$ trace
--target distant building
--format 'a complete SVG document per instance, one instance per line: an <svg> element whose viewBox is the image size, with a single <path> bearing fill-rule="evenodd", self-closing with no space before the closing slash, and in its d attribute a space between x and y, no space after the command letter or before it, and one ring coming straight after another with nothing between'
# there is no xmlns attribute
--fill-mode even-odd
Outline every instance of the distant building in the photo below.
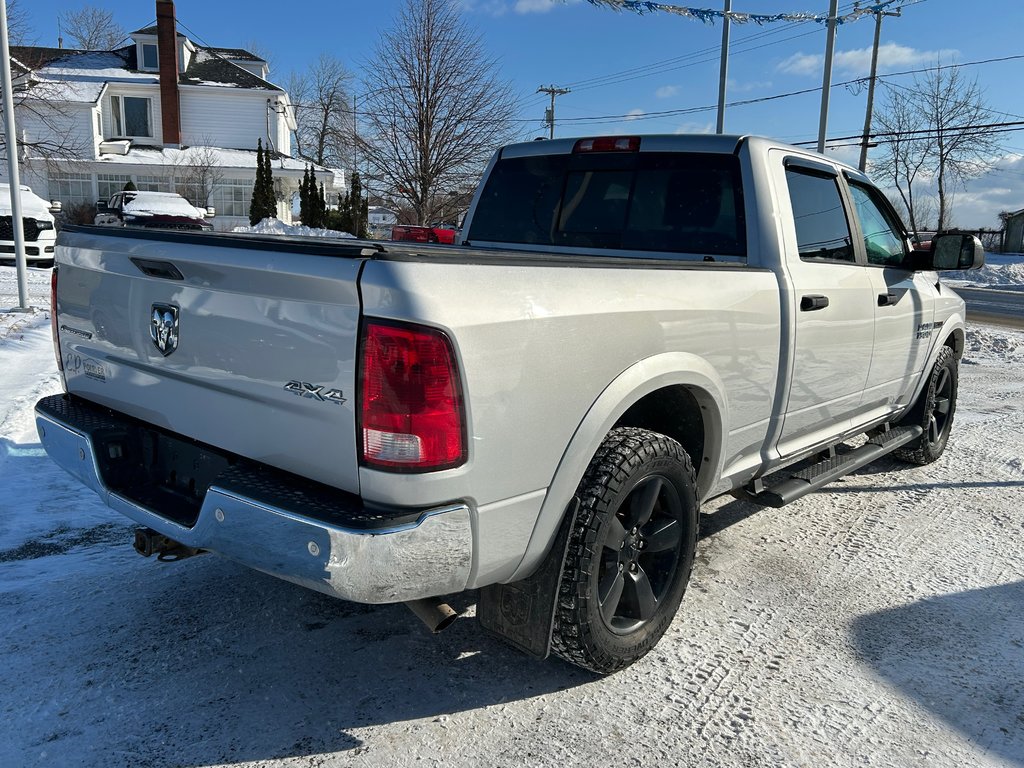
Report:
<svg viewBox="0 0 1024 768"><path fill-rule="evenodd" d="M1003 252L1008 253L1024 253L1024 208L1015 212L1009 214L1005 221L1005 229L1003 239Z"/></svg>
<svg viewBox="0 0 1024 768"><path fill-rule="evenodd" d="M367 223L368 234L372 238L377 239L390 237L391 228L398 223L398 216L397 212L391 209L379 206L372 206L368 208Z"/></svg>
<svg viewBox="0 0 1024 768"><path fill-rule="evenodd" d="M255 180L257 141L271 151L279 219L291 221L290 201L308 163L291 157L291 134L297 125L287 91L270 82L267 62L245 50L202 46L177 31L173 0L156 0L157 25L132 32L130 45L108 52L22 46L11 47L11 63L18 103L15 112L19 135L23 136L22 179L40 196L61 201L66 208L107 199L131 180L139 190L180 192L195 205L217 208L216 229L248 224L249 205ZM331 189L335 174L316 166L317 179Z"/></svg>

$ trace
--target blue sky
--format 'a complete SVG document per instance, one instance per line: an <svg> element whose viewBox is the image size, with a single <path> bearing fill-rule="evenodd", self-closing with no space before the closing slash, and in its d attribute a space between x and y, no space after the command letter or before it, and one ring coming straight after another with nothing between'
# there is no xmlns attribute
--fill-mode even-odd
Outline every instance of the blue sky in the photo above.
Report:
<svg viewBox="0 0 1024 768"><path fill-rule="evenodd" d="M643 15L618 13L577 0L461 0L464 18L480 32L484 45L522 95L521 108L525 137L539 136L547 97L535 93L538 86L552 84L573 89L557 101L558 135L598 135L610 133L666 133L714 130L715 110L651 117L652 113L703 107L716 104L721 27L663 13ZM400 0L316 0L293 5L291 14L278 18L254 11L252 2L176 0L177 19L202 43L243 48L255 42L272 55L272 78L284 83L290 70L301 70L323 52L337 56L357 74L371 56L380 32L389 26ZM968 4L960 0L909 0L901 18L884 19L880 73L910 70L956 61L961 63L1024 54L1019 30L1024 14L1018 0ZM729 100L747 100L820 86L825 26L809 22L800 24L732 25ZM992 226L998 210L1024 208L1024 132L1005 134L1006 154L997 171L959 194L953 220L961 226ZM811 93L727 110L726 131L762 134L794 142L816 139L821 94ZM966 67L984 88L990 105L1004 120L1024 120L1023 59ZM867 75L874 23L868 18L839 27L834 83ZM861 132L866 99L864 89L834 88L827 134L836 138ZM33 19L38 44L55 45L57 15L82 3L21 0ZM733 0L733 10L756 13L827 12L828 0ZM155 3L145 0L92 2L113 12L128 31L155 21ZM723 0L688 0L687 5L721 9ZM838 150L843 159L856 162L856 149ZM896 84L912 85L912 76L893 77ZM852 2L840 1L841 14L852 9Z"/></svg>

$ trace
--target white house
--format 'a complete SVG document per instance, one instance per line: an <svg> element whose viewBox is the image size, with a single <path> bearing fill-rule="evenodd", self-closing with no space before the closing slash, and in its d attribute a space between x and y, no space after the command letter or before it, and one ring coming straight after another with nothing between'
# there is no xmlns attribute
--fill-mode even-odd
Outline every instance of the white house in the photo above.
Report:
<svg viewBox="0 0 1024 768"><path fill-rule="evenodd" d="M367 213L367 228L371 237L376 238L389 238L392 227L398 223L398 214L394 210L380 206L369 206Z"/></svg>
<svg viewBox="0 0 1024 768"><path fill-rule="evenodd" d="M132 44L107 52L16 46L11 48L18 136L22 141L22 179L41 196L61 201L66 209L103 200L131 181L141 190L180 192L197 205L217 208L216 229L246 224L255 177L257 141L272 152L272 166L278 200L278 218L290 222L292 197L308 163L291 157L291 133L296 127L288 92L270 82L267 63L247 50L204 47L177 31L173 0L156 0L157 25L131 33ZM336 174L316 166L316 178L332 190Z"/></svg>

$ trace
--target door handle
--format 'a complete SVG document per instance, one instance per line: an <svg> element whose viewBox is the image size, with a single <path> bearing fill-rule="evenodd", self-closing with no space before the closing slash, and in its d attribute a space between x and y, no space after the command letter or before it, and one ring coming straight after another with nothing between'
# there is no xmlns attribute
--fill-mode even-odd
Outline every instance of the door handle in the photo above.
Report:
<svg viewBox="0 0 1024 768"><path fill-rule="evenodd" d="M894 305L898 303L899 298L896 293L890 292L886 293L878 294L878 305L879 307Z"/></svg>
<svg viewBox="0 0 1024 768"><path fill-rule="evenodd" d="M806 295L801 298L800 307L801 311L814 311L823 309L829 306L829 301L828 297L820 295Z"/></svg>

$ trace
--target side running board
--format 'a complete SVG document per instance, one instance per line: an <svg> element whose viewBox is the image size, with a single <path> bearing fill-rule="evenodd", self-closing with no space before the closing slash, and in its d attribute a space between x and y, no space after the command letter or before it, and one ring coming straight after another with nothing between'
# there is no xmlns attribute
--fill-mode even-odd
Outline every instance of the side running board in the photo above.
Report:
<svg viewBox="0 0 1024 768"><path fill-rule="evenodd" d="M749 489L743 494L747 500L766 506L778 508L790 503L864 466L921 436L923 429L919 426L893 428L871 438L862 446L848 453L834 456L794 471L785 469L775 474L778 480L756 493Z"/></svg>

